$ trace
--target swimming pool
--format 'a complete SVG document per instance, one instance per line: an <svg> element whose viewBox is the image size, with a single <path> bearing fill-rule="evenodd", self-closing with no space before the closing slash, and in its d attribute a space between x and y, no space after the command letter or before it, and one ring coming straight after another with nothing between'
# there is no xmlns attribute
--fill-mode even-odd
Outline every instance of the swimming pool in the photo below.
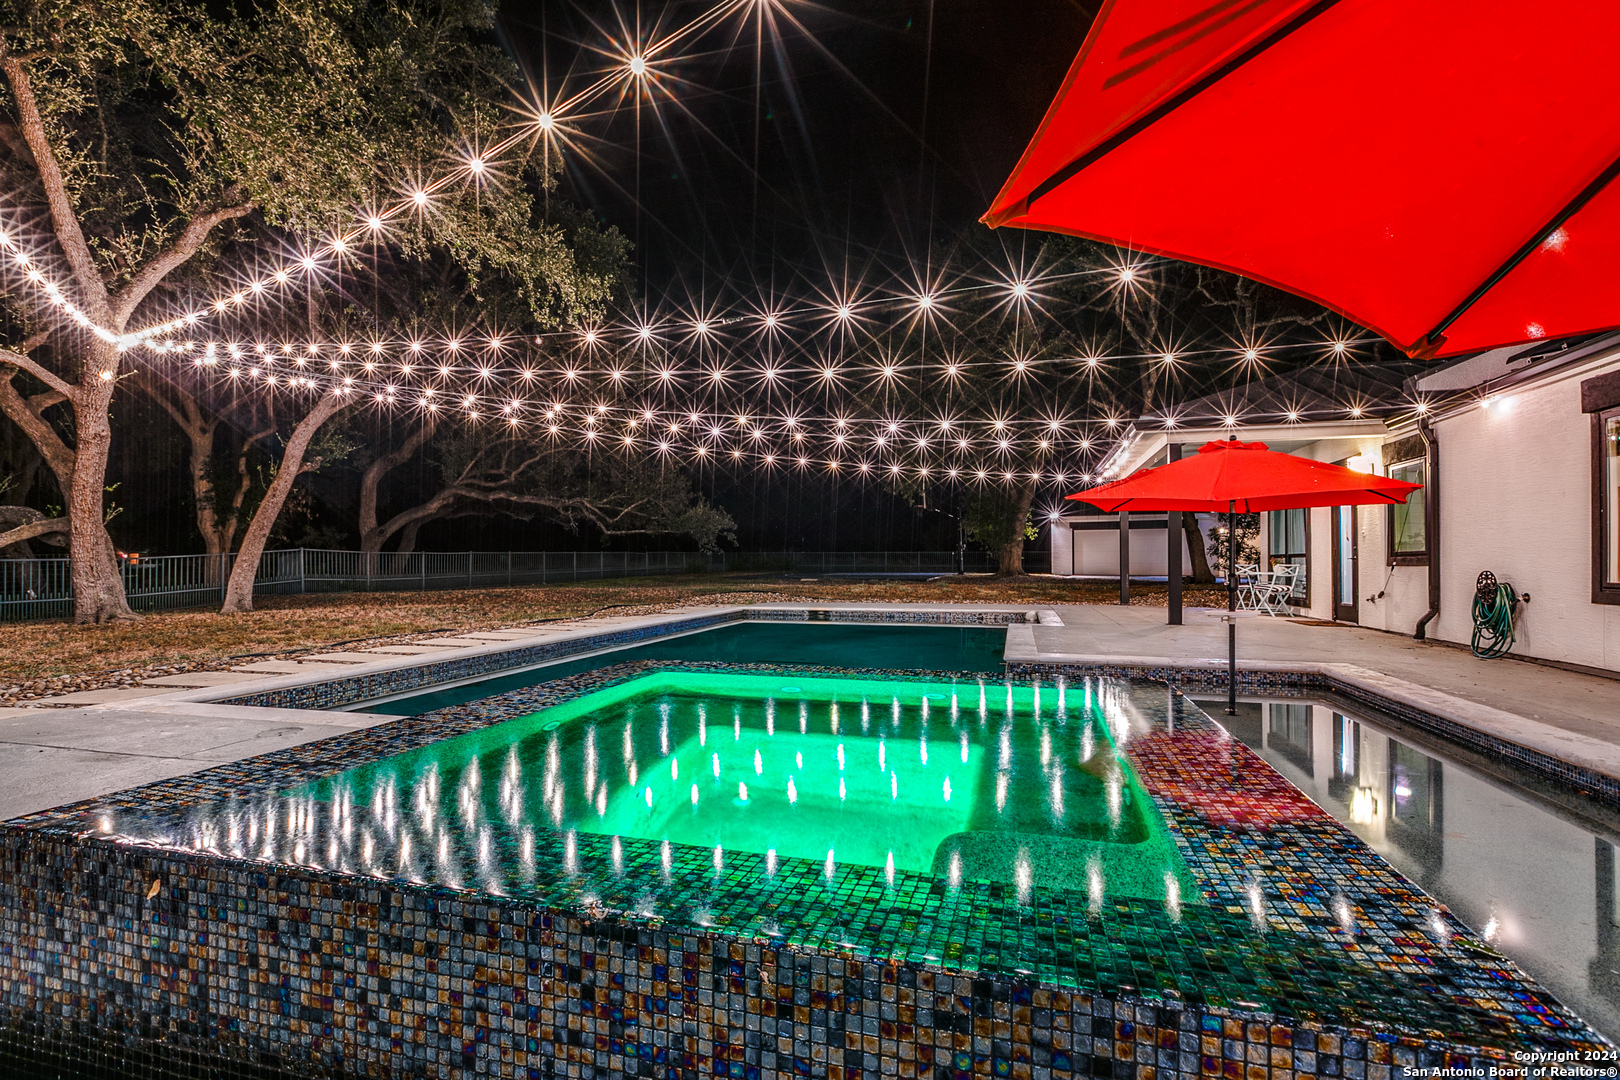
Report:
<svg viewBox="0 0 1620 1080"><path fill-rule="evenodd" d="M1394 719L1345 700L1242 702L1237 717L1220 716L1225 726L1399 869L1445 904L1488 943L1519 963L1594 1026L1612 1038L1620 1036L1620 923L1615 854L1620 822L1614 812L1577 798L1554 799L1544 784L1414 731ZM1225 707L1223 702L1205 704L1213 713Z"/></svg>
<svg viewBox="0 0 1620 1080"><path fill-rule="evenodd" d="M1157 900L1198 894L1159 814L1122 758L1092 692L967 682L937 683L669 671L647 674L569 702L244 803L233 801L193 810L173 843L243 857L522 895L540 863L559 864L599 893L613 887L630 864L672 866L674 846L703 849L718 872L741 853L762 858L768 876L789 860L813 863L831 879L846 865L877 868L887 888L914 874L957 890L966 882L1012 883L1026 902L1036 889L1071 889L1102 898L1120 896Z"/></svg>
<svg viewBox="0 0 1620 1080"><path fill-rule="evenodd" d="M1512 1051L1608 1053L1604 1039L1171 686L1103 678L984 679L716 663L638 661L596 670L4 823L0 884L0 978L15 1018L41 1017L54 1040L70 1038L53 1018L89 1016L67 1058L154 1038L221 1049L232 1060L389 1072L656 1075L675 1068L766 1077L812 1074L820 1061L852 1075L911 1060L921 1073L1016 1074L1020 1062L1058 1074L1130 1076L1143 1060L1186 1074L1241 1075L1257 1059L1316 1076L1386 1076L1397 1067L1482 1067ZM843 808L857 798L866 833L834 803L838 745L845 747ZM734 812L757 798L770 810L763 828ZM951 846L978 833L999 855Z"/></svg>
<svg viewBox="0 0 1620 1080"><path fill-rule="evenodd" d="M702 661L850 666L853 658L863 668L995 673L1002 671L1006 632L1004 627L920 625L889 623L764 622L752 621L724 625L506 674L417 693L374 699L356 710L398 715L412 715L462 704L616 664L637 660Z"/></svg>

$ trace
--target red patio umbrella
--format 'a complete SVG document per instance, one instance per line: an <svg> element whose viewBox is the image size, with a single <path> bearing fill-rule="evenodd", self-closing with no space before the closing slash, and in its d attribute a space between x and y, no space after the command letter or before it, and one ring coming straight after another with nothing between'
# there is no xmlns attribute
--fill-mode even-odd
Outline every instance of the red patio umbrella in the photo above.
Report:
<svg viewBox="0 0 1620 1080"><path fill-rule="evenodd" d="M987 223L1064 232L1233 271L1312 299L1376 330L1412 355L1442 356L1620 326L1620 183L1620 96L1613 93L1611 53L1620 32L1620 4L1581 0L1425 0L1107 0L1038 131L983 220Z"/></svg>
<svg viewBox="0 0 1620 1080"><path fill-rule="evenodd" d="M1067 496L1107 511L1251 512L1329 506L1403 503L1420 485L1270 450L1263 442L1238 442L1236 438L1204 444L1196 454L1161 466L1140 470L1126 478ZM1229 525L1227 575L1229 612L1236 610L1236 530ZM1229 619L1229 714L1235 713L1236 693L1235 619Z"/></svg>

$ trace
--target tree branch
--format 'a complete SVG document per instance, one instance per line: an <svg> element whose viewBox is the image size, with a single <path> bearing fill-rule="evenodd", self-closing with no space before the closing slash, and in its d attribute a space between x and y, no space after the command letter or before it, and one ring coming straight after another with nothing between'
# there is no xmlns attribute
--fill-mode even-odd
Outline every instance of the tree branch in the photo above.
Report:
<svg viewBox="0 0 1620 1080"><path fill-rule="evenodd" d="M75 394L75 388L59 376L24 354L0 347L0 363L22 369L37 378L65 399L72 399Z"/></svg>
<svg viewBox="0 0 1620 1080"><path fill-rule="evenodd" d="M226 221L246 216L256 208L252 201L245 201L193 216L174 242L153 258L121 289L115 294L110 303L112 317L121 328L142 300L172 271L183 264L197 252L215 227ZM230 201L244 194L239 187L234 186L225 192L225 198Z"/></svg>
<svg viewBox="0 0 1620 1080"><path fill-rule="evenodd" d="M9 85L16 105L20 129L34 159L35 167L45 192L57 239L87 301L86 307L95 316L105 317L107 310L107 290L76 215L57 159L50 145L30 80L21 60L10 52L4 40L0 37L0 70Z"/></svg>
<svg viewBox="0 0 1620 1080"><path fill-rule="evenodd" d="M69 491L76 457L75 452L65 444L52 425L42 417L16 389L12 381L17 369L13 368L8 372L0 370L0 411L20 427L34 444L56 477L59 487L64 493Z"/></svg>
<svg viewBox="0 0 1620 1080"><path fill-rule="evenodd" d="M17 527L0 534L0 549L40 536L59 532L65 534L70 532L69 520L67 517L47 518Z"/></svg>

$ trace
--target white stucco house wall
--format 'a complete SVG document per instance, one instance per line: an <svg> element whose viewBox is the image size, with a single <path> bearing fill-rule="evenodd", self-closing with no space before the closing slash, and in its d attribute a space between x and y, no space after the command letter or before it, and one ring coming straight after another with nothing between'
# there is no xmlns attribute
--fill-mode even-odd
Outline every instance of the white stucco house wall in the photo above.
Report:
<svg viewBox="0 0 1620 1080"><path fill-rule="evenodd" d="M1387 475L1394 471L1425 484L1422 498L1439 505L1409 513L1402 551L1394 550L1395 512L1387 506L1301 510L1307 585L1294 607L1298 614L1412 636L1420 627L1428 639L1467 646L1473 632L1472 604L1477 576L1487 570L1531 599L1518 608L1514 656L1609 672L1620 671L1620 333L1579 341L1504 348L1432 368L1407 381L1401 406L1380 419L1344 416L1279 424L1219 424L1154 431L1142 421L1103 463L1109 480L1166 460L1172 444L1191 452L1206 441L1234 436L1290 453ZM1262 515L1260 545L1263 558L1275 558L1279 544L1270 514ZM1438 553L1438 604L1431 590L1431 569Z"/></svg>

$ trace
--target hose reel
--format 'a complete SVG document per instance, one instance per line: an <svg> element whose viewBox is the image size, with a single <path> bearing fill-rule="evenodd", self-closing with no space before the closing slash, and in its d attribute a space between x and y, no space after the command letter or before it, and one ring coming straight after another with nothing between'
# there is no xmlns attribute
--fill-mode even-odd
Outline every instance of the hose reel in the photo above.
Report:
<svg viewBox="0 0 1620 1080"><path fill-rule="evenodd" d="M1472 608L1474 629L1471 641L1471 650L1474 656L1483 659L1497 658L1507 654L1515 641L1515 615L1522 598L1509 583L1499 582L1492 571L1486 570L1478 574ZM1523 594L1522 601L1529 601L1529 594Z"/></svg>

